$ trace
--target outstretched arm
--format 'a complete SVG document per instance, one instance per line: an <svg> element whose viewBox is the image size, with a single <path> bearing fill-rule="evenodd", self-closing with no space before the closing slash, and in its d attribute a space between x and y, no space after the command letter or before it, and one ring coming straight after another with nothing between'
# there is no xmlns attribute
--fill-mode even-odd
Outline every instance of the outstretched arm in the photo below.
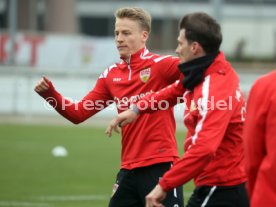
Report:
<svg viewBox="0 0 276 207"><path fill-rule="evenodd" d="M106 88L105 84L103 79L98 79L97 83L93 90L91 90L79 103L75 103L67 99L57 92L54 87L52 83L48 78L44 76L39 81L35 87L34 90L50 104L57 112L70 121L76 124L80 123L92 116L106 107L113 102L112 97L110 97L109 92Z"/></svg>

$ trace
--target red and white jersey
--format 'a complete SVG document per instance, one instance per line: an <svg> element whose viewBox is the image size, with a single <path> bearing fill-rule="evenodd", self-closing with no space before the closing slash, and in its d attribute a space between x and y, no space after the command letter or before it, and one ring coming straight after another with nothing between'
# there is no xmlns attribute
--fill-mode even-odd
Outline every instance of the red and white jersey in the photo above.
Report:
<svg viewBox="0 0 276 207"><path fill-rule="evenodd" d="M157 107L157 104L148 104L154 100L167 100L170 106L175 105L179 97L183 97L185 106L184 119L184 123L188 130L184 146L185 153L182 159L177 162L161 179L160 184L165 191L168 191L175 187L182 185L194 178L196 186L206 185L211 186L228 186L240 184L246 181L246 176L244 164L244 155L242 135L245 108L243 96L239 88L239 80L237 75L225 58L221 52L206 71L204 81L193 89L193 91L188 91L183 88L181 79L164 90L150 95L144 98L147 102L143 101L137 102L137 107L141 110L141 114L148 112L152 112L152 108L146 106L152 106Z"/></svg>
<svg viewBox="0 0 276 207"><path fill-rule="evenodd" d="M79 123L87 119L103 109L113 102L116 102L119 113L129 108L130 103L135 103L147 94L157 91L174 82L179 78L180 73L178 69L179 58L171 56L161 56L150 53L145 47L135 54L131 55L129 59L113 65L104 71L99 78L95 86L80 102L75 104L67 100L58 93L51 84L49 91L39 94L46 99L51 97L57 100L57 106L54 108L63 116L74 123ZM146 166L162 162L174 161L178 158L177 145L175 138L175 122L172 108L153 115L146 114L139 117L135 122L122 128L122 160L121 167L127 169L131 169L139 167ZM66 107L62 106L62 103L66 103Z"/></svg>
<svg viewBox="0 0 276 207"><path fill-rule="evenodd" d="M258 79L254 84L250 92L247 107L247 113L244 132L246 167L248 178L248 191L250 199L250 205L253 207L257 207L261 206L272 207L276 206L276 149L275 151L276 145L276 73L275 71Z"/></svg>

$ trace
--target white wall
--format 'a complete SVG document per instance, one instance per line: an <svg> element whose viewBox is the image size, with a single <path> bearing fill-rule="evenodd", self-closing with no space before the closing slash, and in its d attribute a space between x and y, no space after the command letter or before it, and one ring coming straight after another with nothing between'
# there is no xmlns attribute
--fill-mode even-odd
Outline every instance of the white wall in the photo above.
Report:
<svg viewBox="0 0 276 207"><path fill-rule="evenodd" d="M276 57L276 20L268 20L264 21L256 19L250 19L252 20L244 19L233 19L231 20L225 20L222 27L223 37L222 50L228 55L235 55L236 48L239 41L243 39L245 42L244 51L244 55L248 57L269 58Z"/></svg>

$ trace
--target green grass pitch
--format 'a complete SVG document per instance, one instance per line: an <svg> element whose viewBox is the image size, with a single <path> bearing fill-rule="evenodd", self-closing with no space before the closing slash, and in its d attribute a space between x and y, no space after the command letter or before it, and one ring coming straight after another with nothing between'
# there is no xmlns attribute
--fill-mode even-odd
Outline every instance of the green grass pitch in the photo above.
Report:
<svg viewBox="0 0 276 207"><path fill-rule="evenodd" d="M0 207L62 207L106 207L108 203L114 181L120 166L120 135L115 134L109 139L104 133L104 128L96 128L84 126L53 126L2 124L0 126ZM54 157L51 152L54 147L59 145L64 146L68 151L68 157ZM186 202L192 191L193 187L192 181L185 186L184 194ZM178 132L177 136L180 154L182 154L184 132Z"/></svg>

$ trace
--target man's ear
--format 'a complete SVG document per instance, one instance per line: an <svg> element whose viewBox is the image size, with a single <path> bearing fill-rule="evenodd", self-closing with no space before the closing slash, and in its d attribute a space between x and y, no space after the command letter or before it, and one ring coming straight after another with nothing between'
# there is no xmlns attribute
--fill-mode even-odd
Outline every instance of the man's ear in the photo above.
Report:
<svg viewBox="0 0 276 207"><path fill-rule="evenodd" d="M191 46L191 50L194 55L196 55L204 53L204 51L201 45L197 42L193 42Z"/></svg>
<svg viewBox="0 0 276 207"><path fill-rule="evenodd" d="M149 32L147 31L143 31L142 34L142 39L145 43L148 39L149 37Z"/></svg>

